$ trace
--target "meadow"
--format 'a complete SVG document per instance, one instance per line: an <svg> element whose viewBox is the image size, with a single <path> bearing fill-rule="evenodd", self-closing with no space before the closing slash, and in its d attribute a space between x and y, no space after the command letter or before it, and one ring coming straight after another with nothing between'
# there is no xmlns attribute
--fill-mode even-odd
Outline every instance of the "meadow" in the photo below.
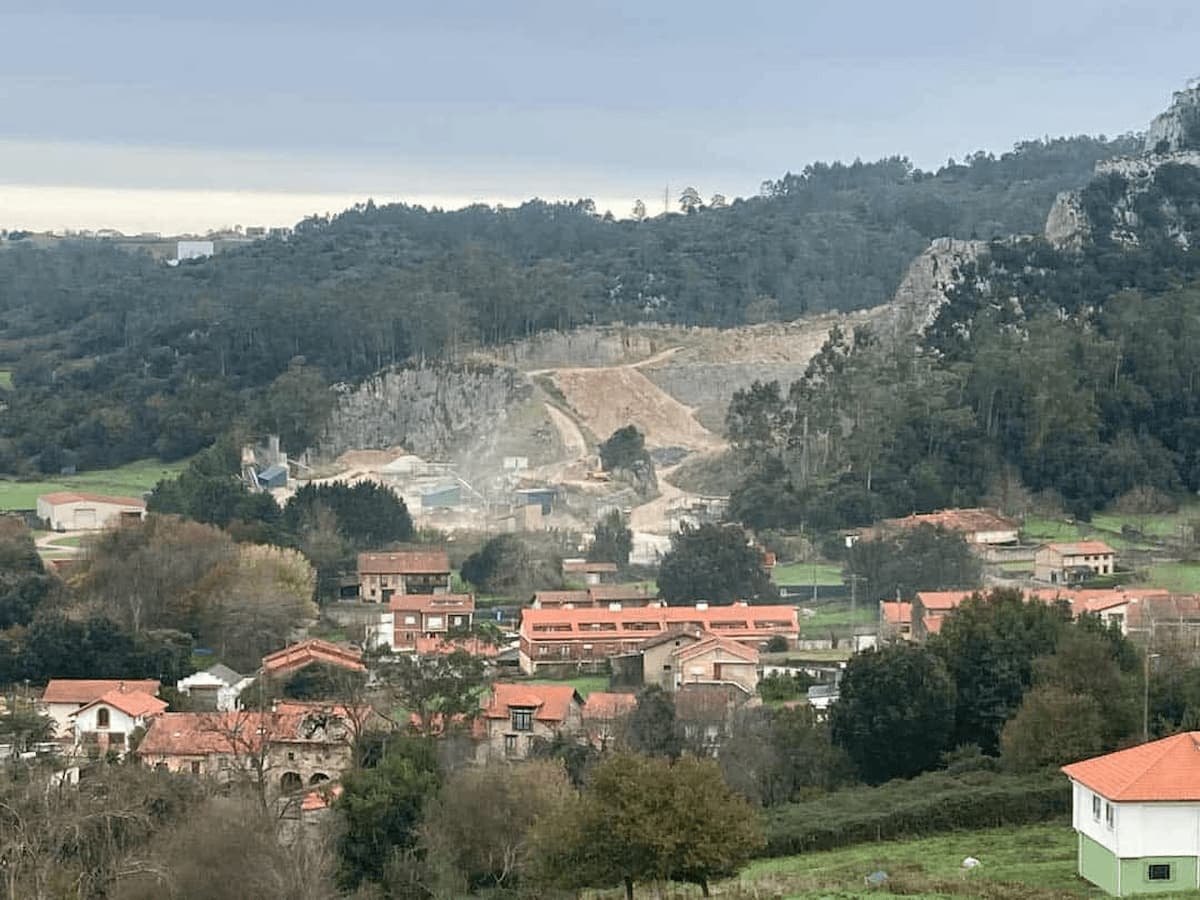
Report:
<svg viewBox="0 0 1200 900"><path fill-rule="evenodd" d="M153 488L159 480L176 477L187 464L187 460L168 463L153 459L134 462L118 468L83 472L70 476L61 476L33 481L0 480L0 511L35 509L37 497L43 494L62 491L76 491L139 498L145 492Z"/></svg>

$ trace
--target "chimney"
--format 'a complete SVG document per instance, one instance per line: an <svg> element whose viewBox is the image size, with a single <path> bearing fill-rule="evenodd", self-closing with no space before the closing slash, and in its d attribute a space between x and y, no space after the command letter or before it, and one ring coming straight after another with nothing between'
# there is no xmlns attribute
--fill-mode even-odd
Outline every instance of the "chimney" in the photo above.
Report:
<svg viewBox="0 0 1200 900"><path fill-rule="evenodd" d="M697 601L695 605L696 609L701 611L709 609L709 604L704 601Z"/></svg>

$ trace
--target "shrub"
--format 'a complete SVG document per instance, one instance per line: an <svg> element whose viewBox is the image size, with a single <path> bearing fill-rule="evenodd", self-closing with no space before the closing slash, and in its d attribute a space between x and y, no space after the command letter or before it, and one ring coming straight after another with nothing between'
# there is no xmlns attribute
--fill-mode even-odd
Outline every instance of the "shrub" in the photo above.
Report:
<svg viewBox="0 0 1200 900"><path fill-rule="evenodd" d="M891 781L880 786L842 789L814 800L774 807L764 812L764 829L768 840L764 856L782 856L882 840L914 837L948 831L1034 823L1065 816L1070 812L1071 794L1068 781L1056 770L1047 770L1021 776L982 771L953 775L943 772L930 773L908 781Z"/></svg>

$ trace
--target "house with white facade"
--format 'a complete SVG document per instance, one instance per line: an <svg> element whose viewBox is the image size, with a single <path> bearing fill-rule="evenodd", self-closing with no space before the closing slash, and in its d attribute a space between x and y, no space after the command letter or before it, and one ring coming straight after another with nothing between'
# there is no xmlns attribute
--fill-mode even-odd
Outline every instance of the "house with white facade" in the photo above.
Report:
<svg viewBox="0 0 1200 900"><path fill-rule="evenodd" d="M56 737L60 739L73 738L75 731L74 714L89 704L112 691L145 693L152 697L156 696L161 684L156 680L78 679L51 679L38 702L38 711L51 718L54 724Z"/></svg>
<svg viewBox="0 0 1200 900"><path fill-rule="evenodd" d="M190 708L200 711L234 711L240 707L238 699L242 691L254 681L253 676L243 676L223 664L217 664L203 671L197 672L177 682L176 689L182 695L190 698Z"/></svg>
<svg viewBox="0 0 1200 900"><path fill-rule="evenodd" d="M137 498L110 496L91 493L66 491L45 494L37 497L36 508L38 518L44 520L52 531L98 530L117 524L142 521L146 514L146 505L144 500Z"/></svg>
<svg viewBox="0 0 1200 900"><path fill-rule="evenodd" d="M151 720L165 712L168 704L164 701L147 693L119 688L110 691L73 713L74 743L77 750L96 756L102 756L110 750L122 755L130 748L130 741L135 731L146 728Z"/></svg>
<svg viewBox="0 0 1200 900"><path fill-rule="evenodd" d="M1113 896L1191 891L1200 887L1200 731L1180 734L1062 767L1073 786L1073 825L1078 837L1078 874Z"/></svg>

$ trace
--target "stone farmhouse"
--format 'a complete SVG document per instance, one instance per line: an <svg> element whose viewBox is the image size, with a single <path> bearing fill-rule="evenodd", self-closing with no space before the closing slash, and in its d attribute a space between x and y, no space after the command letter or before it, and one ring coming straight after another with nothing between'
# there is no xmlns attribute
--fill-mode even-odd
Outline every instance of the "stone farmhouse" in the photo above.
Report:
<svg viewBox="0 0 1200 900"><path fill-rule="evenodd" d="M446 551L438 549L400 550L359 554L357 561L358 590L361 601L376 603L388 603L395 595L422 594L444 594L450 591L451 566Z"/></svg>

